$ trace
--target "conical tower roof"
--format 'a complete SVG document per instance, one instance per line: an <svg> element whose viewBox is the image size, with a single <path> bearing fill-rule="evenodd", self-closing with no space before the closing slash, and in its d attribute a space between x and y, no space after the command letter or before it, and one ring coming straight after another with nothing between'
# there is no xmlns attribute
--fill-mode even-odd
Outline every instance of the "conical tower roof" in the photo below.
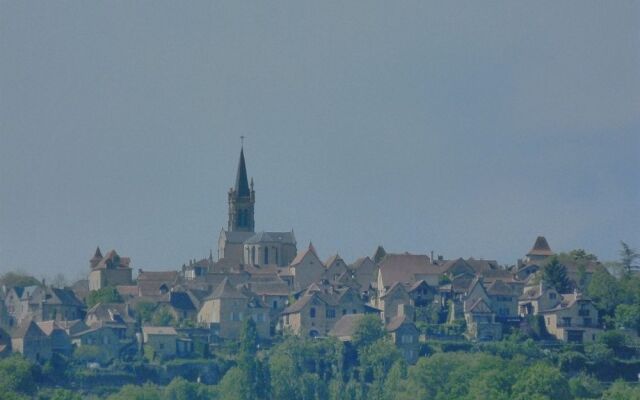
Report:
<svg viewBox="0 0 640 400"><path fill-rule="evenodd" d="M532 248L527 255L529 256L533 255L542 256L550 256L554 254L549 245L545 237L543 236L538 236Z"/></svg>
<svg viewBox="0 0 640 400"><path fill-rule="evenodd" d="M250 197L250 192L248 180L243 149L242 147L237 171L235 186L235 191L237 196L242 197Z"/></svg>

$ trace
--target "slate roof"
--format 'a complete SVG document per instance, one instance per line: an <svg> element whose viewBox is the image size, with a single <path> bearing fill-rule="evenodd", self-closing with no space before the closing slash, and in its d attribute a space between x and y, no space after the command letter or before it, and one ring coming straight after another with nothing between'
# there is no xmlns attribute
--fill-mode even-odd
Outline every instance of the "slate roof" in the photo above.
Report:
<svg viewBox="0 0 640 400"><path fill-rule="evenodd" d="M264 232L264 231L253 235L244 241L245 244L272 243L296 244L295 236L293 232Z"/></svg>
<svg viewBox="0 0 640 400"><path fill-rule="evenodd" d="M37 287L30 296L29 301L30 304L39 304L43 302L48 304L57 305L61 305L79 307L84 307L84 303L80 301L72 290L48 287L45 288Z"/></svg>
<svg viewBox="0 0 640 400"><path fill-rule="evenodd" d="M307 254L311 253L317 260L321 262L312 243L310 242L308 248L303 251L298 253L291 263L292 264L289 265L294 266L300 263L304 259Z"/></svg>
<svg viewBox="0 0 640 400"><path fill-rule="evenodd" d="M400 328L405 322L413 324L413 322L409 320L408 319L405 315L398 315L392 319L386 326L385 329L389 332L393 332Z"/></svg>
<svg viewBox="0 0 640 400"><path fill-rule="evenodd" d="M235 192L238 197L250 197L250 191L247 177L247 173L243 148L241 148L240 156L237 171L235 185Z"/></svg>
<svg viewBox="0 0 640 400"><path fill-rule="evenodd" d="M344 266L346 267L346 263L344 261L339 255L337 252L336 254L330 257L323 263L326 268L328 269L335 263L340 263Z"/></svg>
<svg viewBox="0 0 640 400"><path fill-rule="evenodd" d="M36 322L38 326L46 336L50 336L53 332L55 330L60 330L65 331L53 320L48 321Z"/></svg>
<svg viewBox="0 0 640 400"><path fill-rule="evenodd" d="M131 314L126 304L118 303L98 303L88 310L86 317L93 316L100 321L105 322L110 322L126 324L131 324L136 322L135 318Z"/></svg>
<svg viewBox="0 0 640 400"><path fill-rule="evenodd" d="M241 244L250 238L255 235L255 232L233 231L228 231L223 229L221 232L221 236L229 243L236 244Z"/></svg>
<svg viewBox="0 0 640 400"><path fill-rule="evenodd" d="M188 293L184 292L174 292L170 292L169 303L173 308L180 310L188 311L197 310L191 298Z"/></svg>
<svg viewBox="0 0 640 400"><path fill-rule="evenodd" d="M12 337L15 338L24 338L28 336L32 337L35 336L47 336L38 325L32 320L31 321L26 322L19 326Z"/></svg>

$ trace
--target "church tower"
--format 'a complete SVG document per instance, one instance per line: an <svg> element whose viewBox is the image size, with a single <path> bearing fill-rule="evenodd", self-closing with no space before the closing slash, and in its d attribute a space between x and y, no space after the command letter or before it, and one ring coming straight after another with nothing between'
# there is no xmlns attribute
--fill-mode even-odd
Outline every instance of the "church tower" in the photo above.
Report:
<svg viewBox="0 0 640 400"><path fill-rule="evenodd" d="M255 226L254 215L255 193L253 189L253 178L250 184L247 178L247 174L243 150L242 146L236 176L235 187L230 189L228 193L228 205L229 209L228 222L228 232L254 232Z"/></svg>

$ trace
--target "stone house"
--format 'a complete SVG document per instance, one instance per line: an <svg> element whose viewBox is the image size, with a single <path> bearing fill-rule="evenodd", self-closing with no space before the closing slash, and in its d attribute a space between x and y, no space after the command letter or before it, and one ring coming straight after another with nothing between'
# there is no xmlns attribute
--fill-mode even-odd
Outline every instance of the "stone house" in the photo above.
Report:
<svg viewBox="0 0 640 400"><path fill-rule="evenodd" d="M519 293L518 286L510 285L500 280L495 280L485 288L488 296L490 308L496 312L497 319L500 321L514 320L519 318L518 309L518 301Z"/></svg>
<svg viewBox="0 0 640 400"><path fill-rule="evenodd" d="M347 272L347 265L341 257L337 253L328 259L324 263L325 268L324 279L330 282L336 282L340 279L343 274Z"/></svg>
<svg viewBox="0 0 640 400"><path fill-rule="evenodd" d="M293 276L293 286L295 290L303 290L313 283L321 280L326 271L324 265L318 256L312 244L310 243L307 249L297 255L288 267L288 272Z"/></svg>
<svg viewBox="0 0 640 400"><path fill-rule="evenodd" d="M118 337L122 339L127 338L134 338L137 327L137 322L128 303L127 304L119 303L98 303L86 312L86 316L84 321L88 327L105 326L110 326L116 332Z"/></svg>
<svg viewBox="0 0 640 400"><path fill-rule="evenodd" d="M368 291L377 287L377 283L378 267L376 263L374 263L372 259L368 257L363 257L356 260L350 267L351 270L362 291Z"/></svg>
<svg viewBox="0 0 640 400"><path fill-rule="evenodd" d="M52 354L52 349L51 338L42 331L34 321L27 321L19 327L12 337L11 343L13 351L21 354L26 358L32 361L40 362L50 359Z"/></svg>
<svg viewBox="0 0 640 400"><path fill-rule="evenodd" d="M99 323L92 326L85 330L76 333L71 336L71 341L73 345L77 347L88 346L93 346L98 347L104 351L107 357L111 359L119 357L121 350L133 344L134 340L125 338L125 330L118 326L104 323Z"/></svg>
<svg viewBox="0 0 640 400"><path fill-rule="evenodd" d="M330 285L323 287L313 283L298 300L283 311L281 319L281 325L283 329L300 336L315 337L327 335L338 319L342 316L350 314L361 314L369 310L356 291L351 288L335 288Z"/></svg>
<svg viewBox="0 0 640 400"><path fill-rule="evenodd" d="M5 296L4 301L7 313L7 328L12 329L20 324L24 320L27 318L29 309L29 299L34 291L40 287L37 286L29 286L25 287L13 287L8 290Z"/></svg>
<svg viewBox="0 0 640 400"><path fill-rule="evenodd" d="M445 270L443 265L432 264L430 258L425 255L417 255L406 253L404 254L386 254L379 265L378 279L377 284L378 296L383 296L394 284L398 282L409 285L421 280L424 280L430 287L438 287L440 279Z"/></svg>
<svg viewBox="0 0 640 400"><path fill-rule="evenodd" d="M226 277L207 299L205 299L197 315L198 323L210 327L221 339L237 339L240 335L244 322L245 318L252 318L255 322L258 335L262 338L268 338L270 335L270 324L269 309L258 298L243 293L231 285L230 281Z"/></svg>
<svg viewBox="0 0 640 400"><path fill-rule="evenodd" d="M396 346L400 351L405 359L410 364L414 364L417 360L419 356L420 346L419 340L420 332L412 320L414 312L411 306L400 305L397 315L385 326L386 331L390 334L391 339Z"/></svg>
<svg viewBox="0 0 640 400"><path fill-rule="evenodd" d="M111 250L103 257L99 246L90 262L89 285L89 290L94 291L108 286L131 285L132 281L132 270L130 267L130 257L120 257L115 250Z"/></svg>
<svg viewBox="0 0 640 400"><path fill-rule="evenodd" d="M73 352L72 344L69 336L65 330L54 320L37 322L38 327L50 338L52 352L62 354L68 356Z"/></svg>
<svg viewBox="0 0 640 400"><path fill-rule="evenodd" d="M153 358L166 359L175 357L177 354L177 349L178 335L175 328L166 326L143 326L142 328L143 346L150 348L153 352Z"/></svg>
<svg viewBox="0 0 640 400"><path fill-rule="evenodd" d="M72 290L49 287L37 287L31 294L26 303L26 318L34 319L35 321L64 320L75 320L83 318L84 303L77 298ZM23 301L23 314L25 309Z"/></svg>
<svg viewBox="0 0 640 400"><path fill-rule="evenodd" d="M522 316L533 315L537 315L543 310L547 310L556 307L560 302L562 297L554 288L550 287L542 280L538 283L533 283L525 287L523 293L519 298L518 302L519 314Z"/></svg>
<svg viewBox="0 0 640 400"><path fill-rule="evenodd" d="M500 340L502 337L502 325L496 321L496 316L494 312L487 303L486 298L482 297L478 297L475 301L465 308L464 314L467 326L467 334L469 338L483 340Z"/></svg>
<svg viewBox="0 0 640 400"><path fill-rule="evenodd" d="M546 328L548 332L559 340L567 342L579 343L594 342L601 331L598 321L598 312L590 299L582 294L575 291L574 293L562 295L561 301L553 308L542 310L539 312L544 318Z"/></svg>

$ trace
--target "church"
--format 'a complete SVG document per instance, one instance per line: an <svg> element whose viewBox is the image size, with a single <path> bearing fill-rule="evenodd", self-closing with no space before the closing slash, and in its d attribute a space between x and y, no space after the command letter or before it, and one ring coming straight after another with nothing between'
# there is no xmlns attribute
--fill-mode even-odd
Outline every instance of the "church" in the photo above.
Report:
<svg viewBox="0 0 640 400"><path fill-rule="evenodd" d="M227 229L221 229L218 241L218 261L235 264L246 264L258 266L276 266L283 267L289 265L296 255L297 250L295 237L293 231L287 232L255 232L255 195L253 179L248 180L243 146L241 148L240 156L236 174L235 186L229 189L228 196L228 220Z"/></svg>

